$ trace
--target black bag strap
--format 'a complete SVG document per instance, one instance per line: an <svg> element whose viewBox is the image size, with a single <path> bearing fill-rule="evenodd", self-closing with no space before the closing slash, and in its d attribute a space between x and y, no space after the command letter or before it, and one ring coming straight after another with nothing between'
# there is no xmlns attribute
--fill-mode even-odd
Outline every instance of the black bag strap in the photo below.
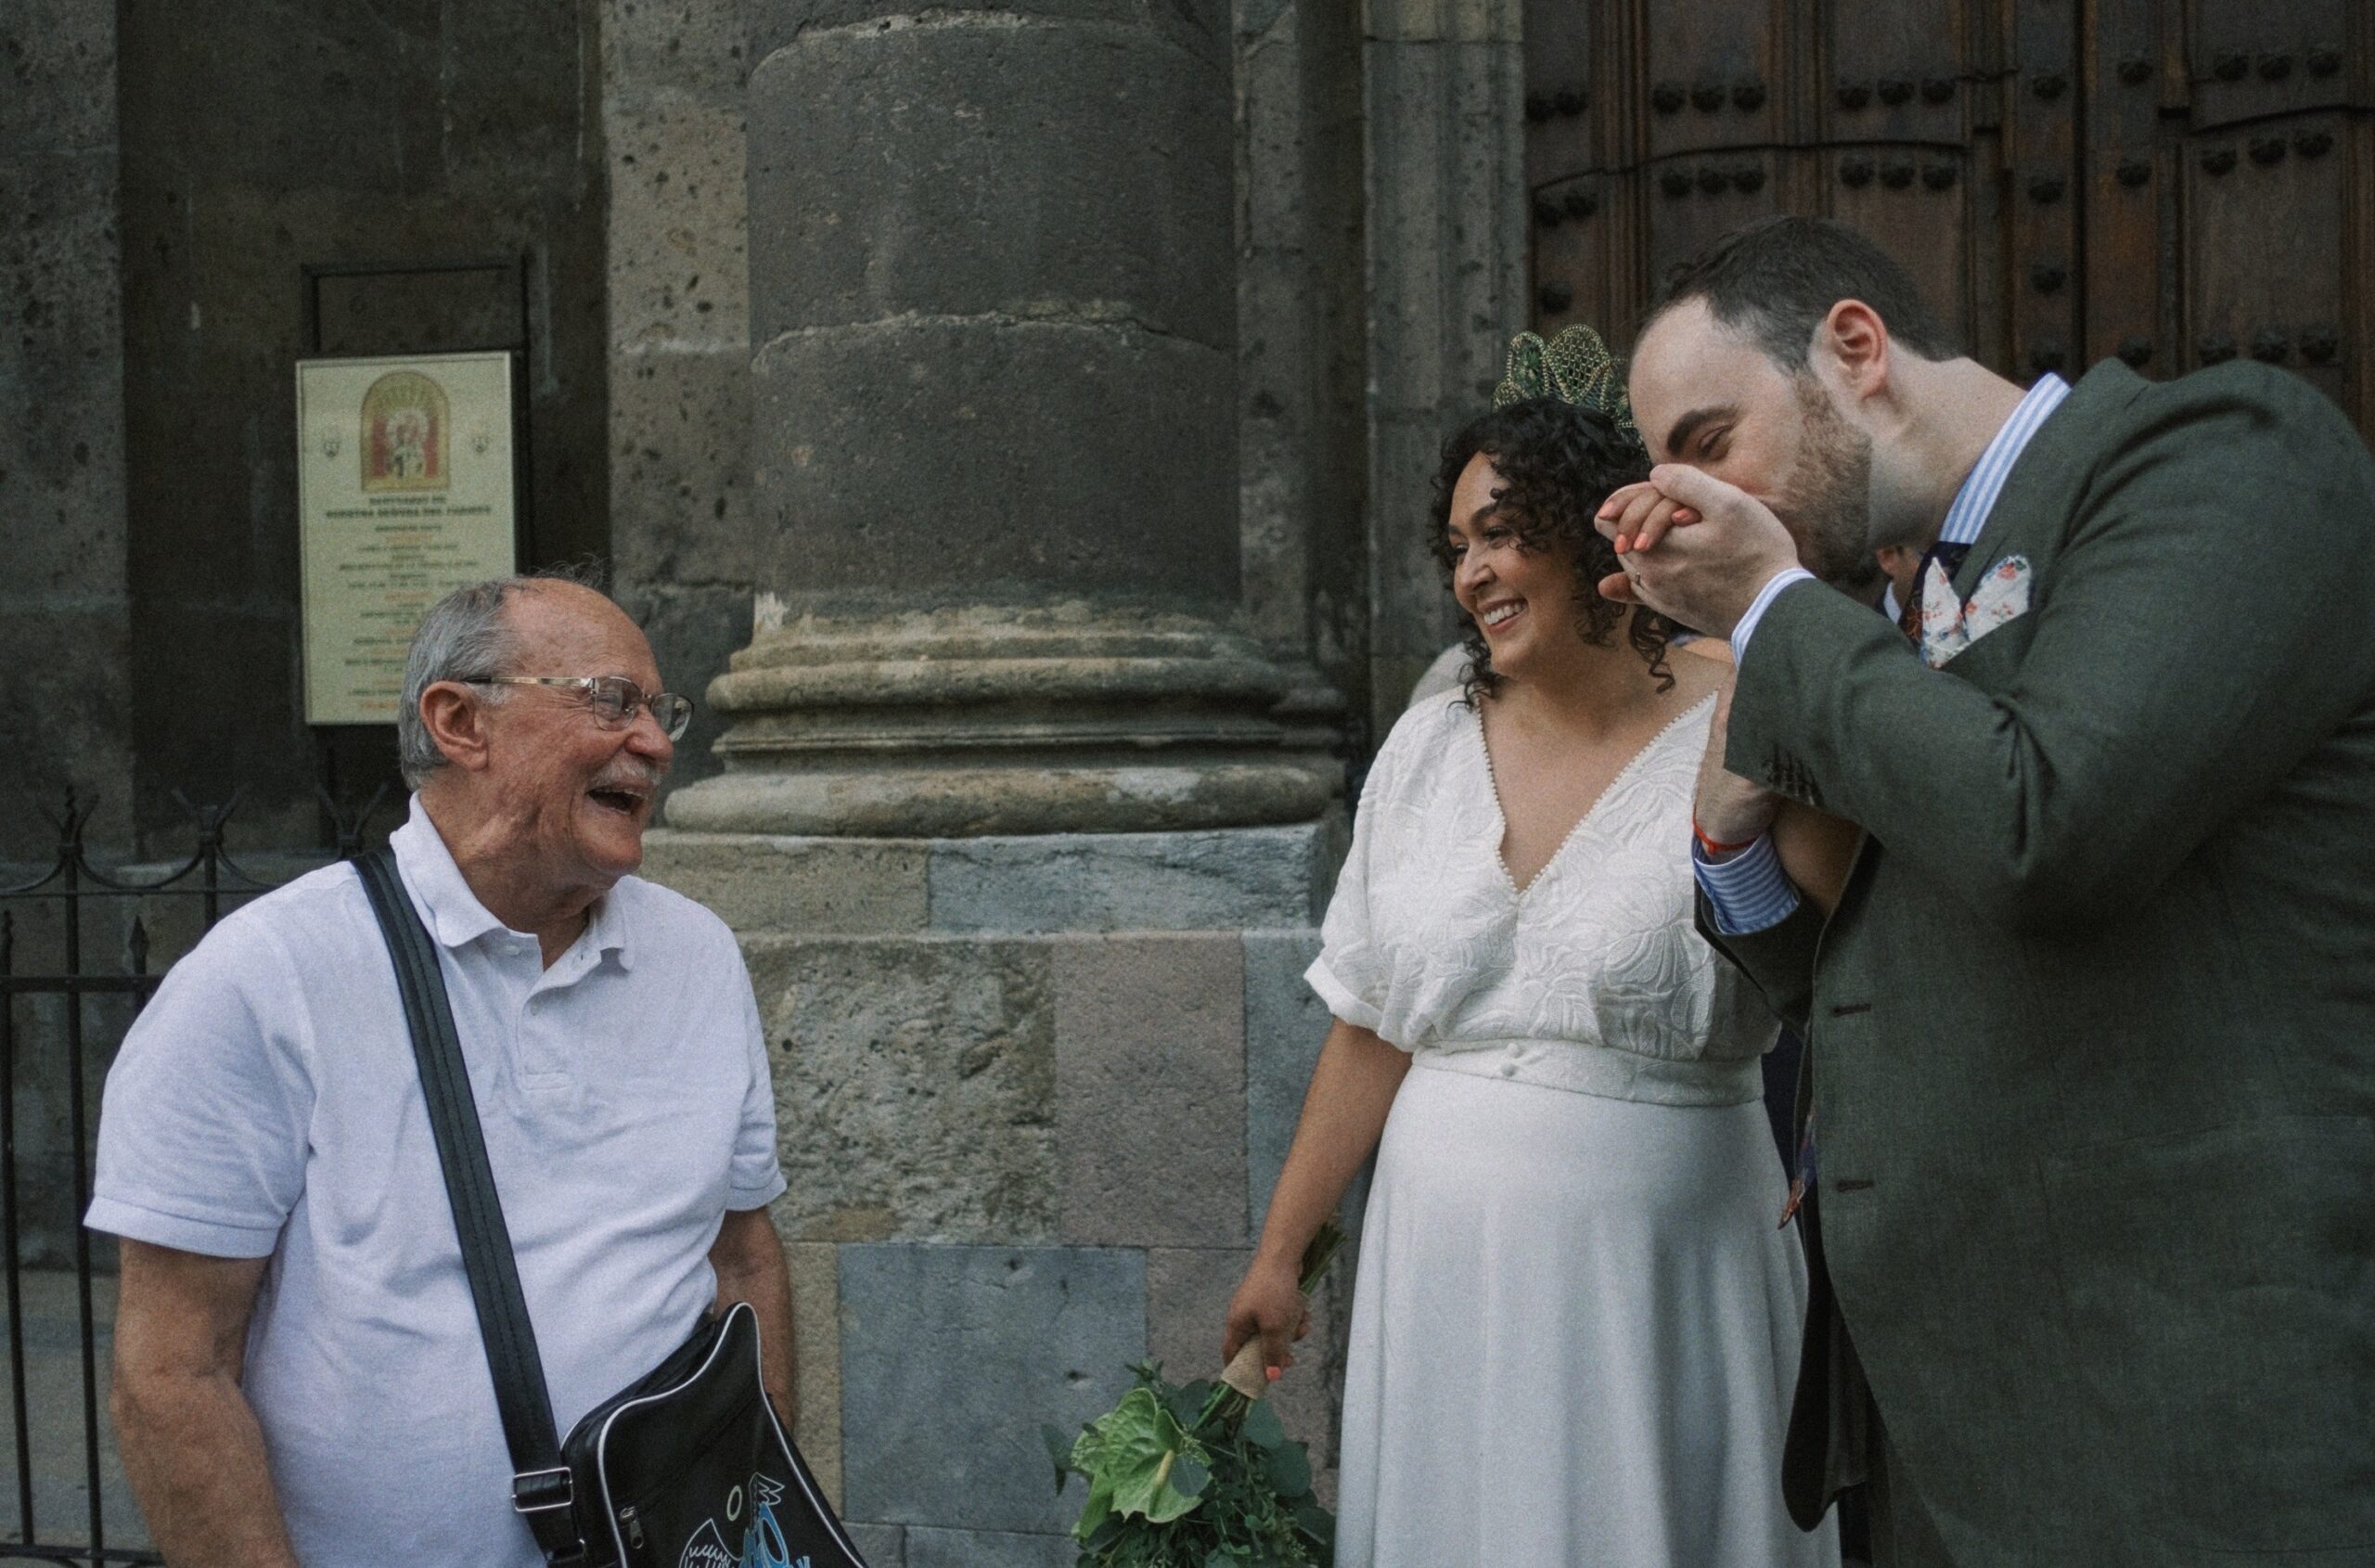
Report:
<svg viewBox="0 0 2375 1568"><path fill-rule="evenodd" d="M546 1385L436 950L398 876L392 853L384 847L353 861L385 937L392 960L513 1468L513 1508L526 1519L547 1560L556 1565L582 1562L587 1551L578 1523L571 1472L560 1453Z"/></svg>

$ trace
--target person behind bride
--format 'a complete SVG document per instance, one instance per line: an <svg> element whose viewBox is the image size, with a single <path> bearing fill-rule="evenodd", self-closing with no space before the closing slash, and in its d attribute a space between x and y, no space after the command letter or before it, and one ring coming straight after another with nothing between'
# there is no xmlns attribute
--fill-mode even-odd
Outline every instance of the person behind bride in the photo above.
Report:
<svg viewBox="0 0 2375 1568"><path fill-rule="evenodd" d="M1304 1323L1296 1261L1373 1149L1377 1154L1355 1281L1342 1425L1337 1564L1562 1568L1597 1562L1634 1568L1828 1568L1839 1561L1834 1526L1802 1535L1783 1509L1778 1460L1808 1284L1797 1236L1774 1225L1785 1194L1760 1100L1759 1060L1777 1030L1756 996L1694 932L1691 868L1671 847L1689 823L1695 777L1728 668L1714 661L1666 656L1671 623L1603 601L1590 585L1619 564L1592 525L1598 500L1648 467L1605 348L1585 328L1552 344L1521 336L1495 407L1448 443L1436 484L1439 548L1470 631L1470 680L1406 712L1370 771L1310 982L1334 1013L1256 1255L1227 1310L1224 1355L1259 1336L1267 1366L1285 1367ZM1818 841L1782 823L1778 844L1811 888L1825 883Z"/></svg>

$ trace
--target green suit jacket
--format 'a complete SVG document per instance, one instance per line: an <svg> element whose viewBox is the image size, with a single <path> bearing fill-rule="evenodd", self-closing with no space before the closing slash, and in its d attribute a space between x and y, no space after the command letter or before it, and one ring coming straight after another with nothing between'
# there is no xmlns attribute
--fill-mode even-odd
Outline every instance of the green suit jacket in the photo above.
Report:
<svg viewBox="0 0 2375 1568"><path fill-rule="evenodd" d="M1701 926L1810 1040L1800 1109L1815 1112L1820 1168L1817 1287L1784 1473L1802 1521L1860 1474L1865 1377L1898 1459L1961 1567L2375 1562L2375 462L2341 415L2305 382L2249 364L2153 385L2110 363L2086 376L2018 461L1956 584L1965 598L1989 566L2019 554L2034 567L2034 607L1932 672L1881 617L1814 584L1782 592L1754 632L1738 676L1726 758L1732 771L1863 824L1868 836L1831 919L1805 907L1769 932L1728 937Z"/></svg>

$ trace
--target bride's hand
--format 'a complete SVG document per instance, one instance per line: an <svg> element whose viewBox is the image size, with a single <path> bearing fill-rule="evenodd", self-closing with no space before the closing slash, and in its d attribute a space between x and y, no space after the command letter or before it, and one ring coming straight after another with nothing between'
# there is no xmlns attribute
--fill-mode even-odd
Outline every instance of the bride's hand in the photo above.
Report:
<svg viewBox="0 0 2375 1568"><path fill-rule="evenodd" d="M1226 1365L1246 1343L1258 1337L1262 1342L1265 1367L1282 1369L1295 1364L1288 1342L1303 1338L1311 1328L1307 1307L1291 1264L1273 1264L1257 1257L1239 1286L1228 1305L1222 1357Z"/></svg>
<svg viewBox="0 0 2375 1568"><path fill-rule="evenodd" d="M1724 764L1732 689L1728 678L1719 693L1699 776L1693 815L1700 831L1716 842L1746 844L1772 828L1781 798L1771 791L1727 771Z"/></svg>

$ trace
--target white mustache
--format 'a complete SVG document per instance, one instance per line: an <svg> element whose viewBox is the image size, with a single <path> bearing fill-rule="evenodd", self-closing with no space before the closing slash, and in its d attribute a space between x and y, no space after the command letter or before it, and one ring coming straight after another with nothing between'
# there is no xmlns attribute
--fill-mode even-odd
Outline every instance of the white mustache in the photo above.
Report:
<svg viewBox="0 0 2375 1568"><path fill-rule="evenodd" d="M649 765L641 765L630 769L611 771L597 778L588 789L623 789L655 793L664 779L666 769Z"/></svg>

